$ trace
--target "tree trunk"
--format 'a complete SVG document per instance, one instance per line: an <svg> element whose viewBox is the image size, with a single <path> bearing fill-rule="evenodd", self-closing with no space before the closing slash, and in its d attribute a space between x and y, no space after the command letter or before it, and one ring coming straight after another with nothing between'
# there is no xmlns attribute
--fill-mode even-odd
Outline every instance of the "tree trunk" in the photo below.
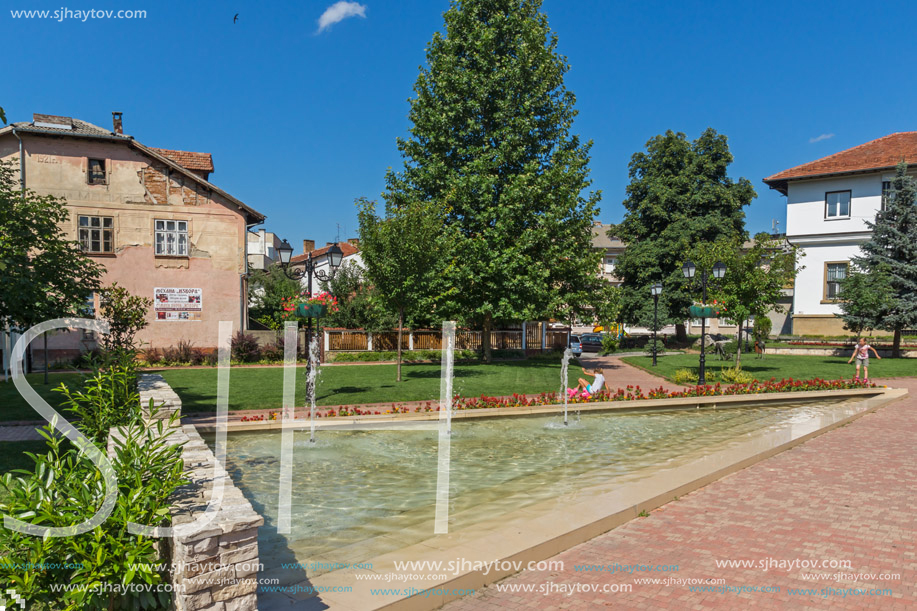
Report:
<svg viewBox="0 0 917 611"><path fill-rule="evenodd" d="M48 349L47 331L42 333L43 339L44 366L44 386L49 384L48 378L49 372L48 373L49 368Z"/></svg>
<svg viewBox="0 0 917 611"><path fill-rule="evenodd" d="M741 369L742 340L743 328L740 322L738 335L737 340L737 350L736 354L735 365L736 369Z"/></svg>
<svg viewBox="0 0 917 611"><path fill-rule="evenodd" d="M404 320L404 307L399 307L399 324L397 342L397 366L396 381L401 383L402 379L401 377L402 357L402 336Z"/></svg>
<svg viewBox="0 0 917 611"><path fill-rule="evenodd" d="M900 358L900 348L902 331L900 328L896 328L894 331L892 353L892 358Z"/></svg>
<svg viewBox="0 0 917 611"><path fill-rule="evenodd" d="M484 318L484 322L482 334L482 346L484 362L487 363L491 363L492 359L491 339L492 321L492 313L487 313Z"/></svg>
<svg viewBox="0 0 917 611"><path fill-rule="evenodd" d="M687 337L686 328L683 323L678 323L674 326L676 326L676 338L678 342L683 344L687 342Z"/></svg>

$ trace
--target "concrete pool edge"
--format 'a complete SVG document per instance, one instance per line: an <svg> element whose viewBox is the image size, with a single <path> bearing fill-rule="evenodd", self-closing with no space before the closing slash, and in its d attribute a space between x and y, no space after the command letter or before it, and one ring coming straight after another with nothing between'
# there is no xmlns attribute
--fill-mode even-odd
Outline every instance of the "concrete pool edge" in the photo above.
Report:
<svg viewBox="0 0 917 611"><path fill-rule="evenodd" d="M811 401L827 398L857 397L881 394L888 388L878 387L834 390L807 391L651 399L569 404L568 412L600 412L646 410L687 409L725 405L731 407L739 407L745 404L759 405L767 402ZM337 426L370 425L374 423L383 424L395 422L428 422L441 420L439 411L324 418L319 418L314 422L317 429L331 429ZM525 407L487 408L456 410L453 414L453 420L476 418L563 414L563 403ZM279 431L285 427L281 419L261 421L227 421L229 432L261 432L274 430ZM216 432L215 418L197 419L185 418L185 423L194 424L198 431L205 434ZM310 426L309 418L297 418L290 426L301 428Z"/></svg>
<svg viewBox="0 0 917 611"><path fill-rule="evenodd" d="M799 435L788 429L766 433L758 437L638 481L593 496L568 506L562 510L539 512L537 508L528 508L503 516L487 525L470 527L448 535L441 535L397 551L370 559L372 571L336 571L313 578L311 583L315 588L351 587L353 591L344 593L321 593L321 601L332 609L352 611L374 609L421 610L434 609L462 596L436 593L427 596L373 595L371 589L406 588L405 582L368 581L356 579L356 573L388 573L394 570L394 560L437 561L447 562L462 557L472 560L495 560L526 563L545 559L615 528L674 499L841 426L907 395L904 389L869 389L860 409L852 410L831 422L806 431L807 426L800 426ZM441 581L412 581L410 586L416 589L477 590L519 571L512 569L491 571L486 577L479 571L468 570ZM798 397L799 393L784 393Z"/></svg>

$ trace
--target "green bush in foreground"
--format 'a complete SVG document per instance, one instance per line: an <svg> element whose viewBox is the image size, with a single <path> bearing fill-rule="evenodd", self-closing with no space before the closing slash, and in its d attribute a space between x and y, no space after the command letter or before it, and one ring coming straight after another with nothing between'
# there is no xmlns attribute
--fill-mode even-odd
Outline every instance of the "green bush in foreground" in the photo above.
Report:
<svg viewBox="0 0 917 611"><path fill-rule="evenodd" d="M115 584L140 586L167 582L168 576L156 572L155 567L161 561L157 549L158 539L129 534L128 522L146 525L169 525L169 497L184 480L180 446L167 444L165 428L160 420L155 427L149 429L138 422L120 428L124 438L114 440L115 455L112 463L118 482L117 499L113 511L106 521L91 531L71 537L38 537L0 528L0 581L26 599L29 608L42 607L57 611L136 609L168 609L172 595L165 592L93 592L93 586ZM0 480L4 500L0 504L0 512L31 524L47 527L60 527L78 524L90 518L101 505L105 491L104 479L93 463L77 448L64 444L58 433L50 425L40 432L49 444L47 454L28 454L35 462L33 471L18 470L5 474ZM61 584L75 586L68 591L54 591Z"/></svg>

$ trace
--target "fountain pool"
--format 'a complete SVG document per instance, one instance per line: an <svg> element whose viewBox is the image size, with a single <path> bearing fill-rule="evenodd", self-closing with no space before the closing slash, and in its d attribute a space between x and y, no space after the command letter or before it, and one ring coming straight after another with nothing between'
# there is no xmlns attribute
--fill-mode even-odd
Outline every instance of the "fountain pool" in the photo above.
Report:
<svg viewBox="0 0 917 611"><path fill-rule="evenodd" d="M453 420L449 525L450 533L544 501L562 503L572 502L581 488L629 483L739 443L759 434L786 429L831 413L858 399L769 404L731 408L619 413L583 412L578 426L557 427L557 415ZM309 443L309 430L295 433L292 487L291 533L277 534L280 437L278 432L238 433L227 437L227 471L266 521L258 537L265 574L289 583L303 580L303 570L285 571L280 564L356 563L433 537L437 473L437 431L319 431L316 443ZM325 572L320 568L307 570L310 577Z"/></svg>

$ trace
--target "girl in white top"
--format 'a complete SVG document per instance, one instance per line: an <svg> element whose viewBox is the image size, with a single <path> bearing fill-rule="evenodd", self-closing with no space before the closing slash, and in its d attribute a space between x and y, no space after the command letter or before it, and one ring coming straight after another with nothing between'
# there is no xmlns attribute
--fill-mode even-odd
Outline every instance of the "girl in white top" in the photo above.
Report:
<svg viewBox="0 0 917 611"><path fill-rule="evenodd" d="M591 384L584 378L579 378L577 389L583 388L590 394L594 394L603 389L606 383L602 368L597 368L591 372L589 372L583 368L582 370L585 375L592 375L596 377Z"/></svg>

